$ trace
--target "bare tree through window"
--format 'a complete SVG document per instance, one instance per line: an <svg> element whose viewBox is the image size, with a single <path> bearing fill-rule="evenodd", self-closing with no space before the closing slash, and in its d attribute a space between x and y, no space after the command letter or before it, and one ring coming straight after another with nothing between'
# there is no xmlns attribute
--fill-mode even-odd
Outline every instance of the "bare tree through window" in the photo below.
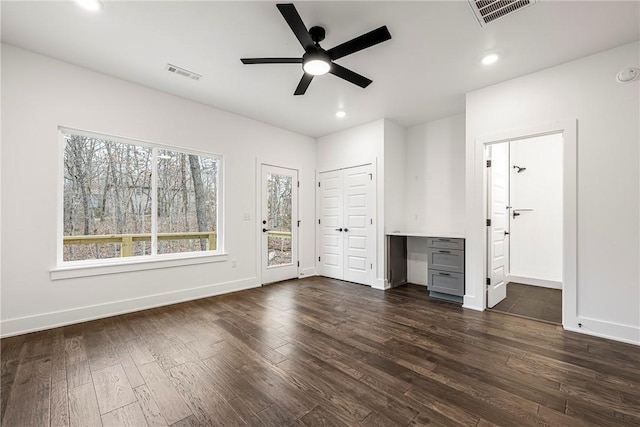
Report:
<svg viewBox="0 0 640 427"><path fill-rule="evenodd" d="M157 223L157 254L213 250L217 249L218 190L220 158L216 156L205 156L111 140L106 138L91 137L64 132L65 143L64 154L63 227L64 232L63 261L74 261L131 256L152 255L152 223ZM157 176L153 175L155 160Z"/></svg>

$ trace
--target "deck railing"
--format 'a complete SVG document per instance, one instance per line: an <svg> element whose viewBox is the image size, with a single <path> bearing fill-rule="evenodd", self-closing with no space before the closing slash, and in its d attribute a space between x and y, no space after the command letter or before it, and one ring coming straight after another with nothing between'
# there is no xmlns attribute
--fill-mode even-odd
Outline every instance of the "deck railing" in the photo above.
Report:
<svg viewBox="0 0 640 427"><path fill-rule="evenodd" d="M120 257L126 257L133 256L133 242L147 241L151 242L151 233L143 233L140 234L102 235L90 235L64 236L63 241L63 245L84 244L94 244L115 243L120 244ZM180 232L178 233L158 233L158 241L179 240L206 239L207 243L206 251L217 248L217 232ZM277 231L267 231L268 237L287 239L291 239L291 232Z"/></svg>
<svg viewBox="0 0 640 427"><path fill-rule="evenodd" d="M63 241L63 245L82 244L120 243L120 257L126 257L133 256L133 242L147 241L151 242L151 233L143 233L141 234L101 235L90 235L64 236ZM181 232L177 233L158 233L158 241L179 240L206 239L207 243L207 250L215 249L217 244L217 232Z"/></svg>

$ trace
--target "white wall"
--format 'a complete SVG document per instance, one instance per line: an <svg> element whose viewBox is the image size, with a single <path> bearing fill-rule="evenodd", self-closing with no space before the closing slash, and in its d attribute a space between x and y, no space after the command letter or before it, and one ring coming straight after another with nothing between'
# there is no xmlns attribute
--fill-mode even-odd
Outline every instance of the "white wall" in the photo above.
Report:
<svg viewBox="0 0 640 427"><path fill-rule="evenodd" d="M509 170L510 206L514 209L533 209L522 213L516 217L510 216L510 252L509 275L514 277L509 280L527 284L543 284L561 289L562 275L562 223L563 213L562 209L563 197L562 189L563 141L561 133L541 136L511 141L509 150L510 154ZM519 172L515 169L514 165L527 168Z"/></svg>
<svg viewBox="0 0 640 427"><path fill-rule="evenodd" d="M406 231L428 233L435 235L464 234L465 172L465 115L461 114L411 127L407 131L404 204L404 226ZM409 283L427 285L427 243L425 238L409 238L407 243L408 249L407 275Z"/></svg>
<svg viewBox="0 0 640 427"><path fill-rule="evenodd" d="M388 120L384 120L384 175L385 179L384 192L384 215L385 233L404 230L405 210L405 174L406 160L405 156L406 146L406 140L405 129Z"/></svg>
<svg viewBox="0 0 640 427"><path fill-rule="evenodd" d="M464 233L465 179L465 115L461 114L409 128L407 133L405 210L405 225L407 230L417 232L429 232L433 231L460 233Z"/></svg>
<svg viewBox="0 0 640 427"><path fill-rule="evenodd" d="M257 246L256 160L300 169L300 217L302 221L301 272L312 275L315 270L315 141L311 138L286 131L264 124L6 45L2 45L2 278L2 334L8 335L96 317L220 293L259 285L259 269L253 248ZM57 134L59 125L221 154L225 163L225 249L231 259L237 259L237 268L231 268L231 261L53 281L49 280L49 272L56 264L56 241L60 147ZM249 213L251 221L243 221L243 215Z"/></svg>
<svg viewBox="0 0 640 427"><path fill-rule="evenodd" d="M476 146L487 136L564 120L577 120L577 186L577 302L564 301L564 328L640 344L640 277L639 272L640 188L640 97L639 82L618 85L614 79L617 72L624 67L638 66L640 62L640 44L637 42L466 94L466 224L467 250L465 307L484 309L483 234L482 163ZM576 304L575 317L566 317L570 303Z"/></svg>

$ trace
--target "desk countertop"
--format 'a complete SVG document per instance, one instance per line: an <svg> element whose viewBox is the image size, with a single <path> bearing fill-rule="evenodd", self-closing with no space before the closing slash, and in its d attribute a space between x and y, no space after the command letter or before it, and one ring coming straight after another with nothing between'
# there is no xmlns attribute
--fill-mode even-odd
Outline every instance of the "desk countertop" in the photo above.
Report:
<svg viewBox="0 0 640 427"><path fill-rule="evenodd" d="M432 231L424 232L402 231L395 231L386 233L389 236L396 236L419 237L425 237L448 238L465 238L465 233L455 232Z"/></svg>

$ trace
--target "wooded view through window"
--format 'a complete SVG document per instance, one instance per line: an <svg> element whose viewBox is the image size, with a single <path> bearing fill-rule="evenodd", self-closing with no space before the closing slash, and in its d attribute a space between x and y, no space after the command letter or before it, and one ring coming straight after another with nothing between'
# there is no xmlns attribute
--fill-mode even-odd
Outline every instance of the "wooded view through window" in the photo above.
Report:
<svg viewBox="0 0 640 427"><path fill-rule="evenodd" d="M217 250L218 188L221 159L217 156L186 153L179 150L146 146L111 140L107 137L93 137L62 131L64 140L63 261L74 261Z"/></svg>

